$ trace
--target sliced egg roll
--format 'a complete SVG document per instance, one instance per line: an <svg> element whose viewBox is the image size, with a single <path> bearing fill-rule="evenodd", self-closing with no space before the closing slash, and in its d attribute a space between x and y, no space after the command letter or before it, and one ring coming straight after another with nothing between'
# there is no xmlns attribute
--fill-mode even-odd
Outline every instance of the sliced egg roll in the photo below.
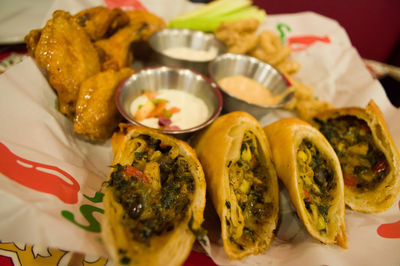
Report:
<svg viewBox="0 0 400 266"><path fill-rule="evenodd" d="M104 208L104 216L102 224L103 239L115 264L120 265L181 265L189 254L196 237L201 237L206 185L203 171L193 149L184 142L149 129L120 123L120 132L114 134L112 138L114 157L109 177L105 185Z"/></svg>
<svg viewBox="0 0 400 266"><path fill-rule="evenodd" d="M335 109L322 113L314 117L314 122L317 128L323 133L335 150L341 164L344 179L345 189L345 201L348 206L356 211L367 212L381 212L393 205L400 190L400 164L399 153L387 129L382 112L374 102L370 101L366 108L351 107Z"/></svg>
<svg viewBox="0 0 400 266"><path fill-rule="evenodd" d="M278 176L288 190L291 201L295 207L298 215L304 224L309 233L315 238L325 244L336 244L346 249L347 240L345 230L345 210L343 180L339 161L332 147L323 135L316 129L306 122L296 118L286 118L264 127L265 132L271 146L273 162L274 162Z"/></svg>
<svg viewBox="0 0 400 266"><path fill-rule="evenodd" d="M208 190L221 223L221 235L226 254L232 259L240 259L246 256L263 252L270 246L278 220L279 202L279 192L276 173L271 161L270 150L265 134L257 120L247 113L241 112L234 112L219 117L213 124L194 137L193 144L205 171Z"/></svg>

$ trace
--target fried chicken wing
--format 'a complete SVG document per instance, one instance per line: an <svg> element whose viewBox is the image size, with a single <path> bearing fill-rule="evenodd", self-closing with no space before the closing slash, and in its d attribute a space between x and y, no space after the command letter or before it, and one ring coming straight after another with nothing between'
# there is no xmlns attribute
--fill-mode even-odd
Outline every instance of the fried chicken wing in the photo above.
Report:
<svg viewBox="0 0 400 266"><path fill-rule="evenodd" d="M83 27L89 36L92 41L95 41L110 36L122 27L128 25L130 21L130 19L126 13L122 10L118 8L110 9L103 6L98 6L90 8L81 11L74 15L74 18L79 25Z"/></svg>
<svg viewBox="0 0 400 266"><path fill-rule="evenodd" d="M137 26L128 25L118 31L108 39L102 39L94 43L97 49L100 54L104 55L104 61L102 64L102 70L112 69L117 70L129 66L133 60L133 56L132 52L130 48L133 41L140 39L140 35L138 29L137 31Z"/></svg>
<svg viewBox="0 0 400 266"><path fill-rule="evenodd" d="M41 29L33 29L35 30L31 30L28 35L25 36L24 41L26 43L28 55L34 57L36 48L41 36Z"/></svg>
<svg viewBox="0 0 400 266"><path fill-rule="evenodd" d="M101 6L97 6L79 12L73 16L68 12L60 10L55 11L52 17L42 29L33 30L23 39L27 45L28 54L34 58L39 66L46 71L49 83L58 95L59 110L74 122L74 131L92 140L103 141L109 138L121 119L114 102L115 91L119 83L133 73L133 69L127 68L133 61L132 49L139 53L143 50L137 50L138 46L133 49L133 44L145 43L152 33L167 26L162 18L146 11L132 11L126 12L118 8L110 10Z"/></svg>
<svg viewBox="0 0 400 266"><path fill-rule="evenodd" d="M118 125L122 118L117 109L115 102L115 92L120 82L132 75L134 71L129 68L124 68L119 71L109 70L99 73L87 79L81 85L76 107L76 114L74 120L74 131L83 135L89 139L99 141L104 141L110 137L113 131Z"/></svg>
<svg viewBox="0 0 400 266"><path fill-rule="evenodd" d="M166 27L166 24L164 20L156 15L144 10L134 10L132 11L126 11L126 14L129 16L131 25L141 25L140 29L139 27L141 37L140 37L142 41L147 41L149 38L153 33Z"/></svg>
<svg viewBox="0 0 400 266"><path fill-rule="evenodd" d="M131 47L133 42L144 41L148 40L151 34L165 27L165 23L162 18L160 18L153 14L146 11L141 11L137 10L135 11L126 11L130 19L130 24L119 30L108 39L102 39L96 42L95 43L99 53L104 55L105 58L102 67L103 70L110 69L117 69L129 66L133 60L133 55Z"/></svg>
<svg viewBox="0 0 400 266"><path fill-rule="evenodd" d="M68 12L58 10L53 13L53 17L46 24L42 30L37 45L32 51L34 51L34 56L39 66L44 67L47 71L50 85L55 89L58 95L59 105L60 111L72 120L75 113L75 106L81 82L100 71L100 64L97 52L83 28L82 29Z"/></svg>

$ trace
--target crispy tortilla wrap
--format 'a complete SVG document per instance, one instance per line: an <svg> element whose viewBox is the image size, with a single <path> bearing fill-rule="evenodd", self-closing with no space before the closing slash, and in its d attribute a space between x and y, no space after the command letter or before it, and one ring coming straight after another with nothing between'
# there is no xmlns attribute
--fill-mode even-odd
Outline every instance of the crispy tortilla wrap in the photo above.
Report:
<svg viewBox="0 0 400 266"><path fill-rule="evenodd" d="M226 254L232 259L240 259L248 255L262 253L270 246L278 220L279 200L279 192L276 173L272 164L269 145L262 128L256 119L244 112L233 112L220 117L212 124L194 138L193 144L205 171L208 189L214 206L221 222L221 235Z"/></svg>
<svg viewBox="0 0 400 266"><path fill-rule="evenodd" d="M184 142L157 132L151 129L124 124L120 124L120 131L112 137L114 158L110 175L106 184L104 200L103 239L116 265L181 265L189 254L197 235L201 237L201 226L205 204L205 193L206 185L202 168L192 148Z"/></svg>
<svg viewBox="0 0 400 266"><path fill-rule="evenodd" d="M275 165L278 176L282 181L286 187L289 193L291 201L295 207L300 218L308 231L313 237L326 244L337 244L346 249L345 216L345 211L343 181L339 160L330 144L320 132L309 124L297 118L286 118L264 127L265 132L271 146L273 161Z"/></svg>
<svg viewBox="0 0 400 266"><path fill-rule="evenodd" d="M376 104L371 100L365 109L356 107L351 107L329 110L314 117L314 124L325 136L334 148L339 158L341 165L344 179L345 189L345 201L348 206L354 210L364 212L381 212L393 205L400 190L400 157L392 138L388 132L382 112Z"/></svg>

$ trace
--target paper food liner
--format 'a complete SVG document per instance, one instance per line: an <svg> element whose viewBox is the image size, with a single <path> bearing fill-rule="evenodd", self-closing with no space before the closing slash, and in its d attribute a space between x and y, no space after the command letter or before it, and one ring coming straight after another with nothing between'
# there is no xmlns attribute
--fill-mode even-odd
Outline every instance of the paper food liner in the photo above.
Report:
<svg viewBox="0 0 400 266"><path fill-rule="evenodd" d="M101 186L106 179L113 156L110 141L101 144L88 142L73 131L73 124L55 109L56 95L30 56L0 76L0 116L1 120L0 143L0 241L14 241L107 257L107 253L101 240L100 225L103 212ZM369 74L356 50L352 46L344 29L335 21L311 12L297 14L269 15L260 29L270 29L286 39L298 36L313 36L329 38L329 42L317 41L303 50L292 53L292 58L301 63L301 69L295 76L303 83L312 87L317 97L338 107L355 106L365 107L369 100L373 99L384 113L389 130L397 146L400 147L400 111L391 105L380 83ZM285 189L281 186L280 225L272 245L265 253L238 261L231 261L226 256L220 241L213 241L205 249L217 264L232 265L398 265L400 259L399 198L390 209L380 214L363 214L346 209L346 222L348 241L348 250L343 249L335 245L323 245L309 235L297 217ZM168 20L197 6L184 0L158 1L142 1L148 10ZM75 13L85 8L105 3L97 1L60 1L54 3L43 23L48 20L55 9L62 9ZM259 120L263 126L282 117L293 115L286 112L274 112ZM385 234L377 232L380 225L397 223L397 227Z"/></svg>

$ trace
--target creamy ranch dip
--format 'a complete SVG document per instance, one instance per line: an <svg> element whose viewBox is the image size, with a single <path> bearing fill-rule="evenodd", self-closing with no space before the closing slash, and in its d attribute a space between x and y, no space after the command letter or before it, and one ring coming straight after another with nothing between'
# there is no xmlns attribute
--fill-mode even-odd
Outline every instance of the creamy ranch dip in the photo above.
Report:
<svg viewBox="0 0 400 266"><path fill-rule="evenodd" d="M175 113L171 116L171 125L177 126L181 129L188 129L197 126L201 124L207 120L209 116L209 111L204 101L197 97L187 92L179 90L162 89L156 92L158 93L155 99L162 99L167 101L166 108L175 107L181 108L179 112ZM142 95L137 98L131 103L130 110L133 115L136 113L140 106L144 105L148 99L146 95ZM153 128L159 128L159 118L154 117L141 120L140 123L146 126Z"/></svg>
<svg viewBox="0 0 400 266"><path fill-rule="evenodd" d="M193 49L186 47L171 47L164 50L163 49L163 54L164 54L173 58L177 59L181 59L191 61L210 61L216 57L217 55L217 49L213 47L211 49L207 50L199 50Z"/></svg>
<svg viewBox="0 0 400 266"><path fill-rule="evenodd" d="M232 95L245 101L250 103L267 106L272 105L276 105L281 102L284 95L273 95L268 89L263 87L260 83L250 78L246 77L242 75L236 75L234 76L226 77L218 81L218 83L224 90Z"/></svg>

